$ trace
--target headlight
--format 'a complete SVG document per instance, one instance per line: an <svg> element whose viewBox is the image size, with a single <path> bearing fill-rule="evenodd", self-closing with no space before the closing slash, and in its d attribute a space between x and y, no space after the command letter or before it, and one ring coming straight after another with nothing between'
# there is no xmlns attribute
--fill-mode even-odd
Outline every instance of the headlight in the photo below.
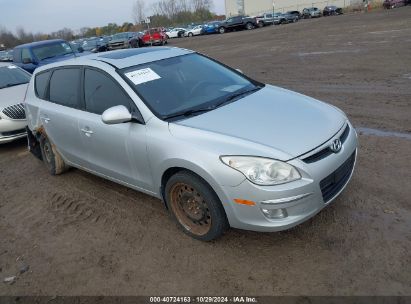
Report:
<svg viewBox="0 0 411 304"><path fill-rule="evenodd" d="M260 157L238 156L221 156L220 158L223 163L240 172L251 182L258 185L276 185L290 182L302 178L296 168L284 162L272 159Z"/></svg>

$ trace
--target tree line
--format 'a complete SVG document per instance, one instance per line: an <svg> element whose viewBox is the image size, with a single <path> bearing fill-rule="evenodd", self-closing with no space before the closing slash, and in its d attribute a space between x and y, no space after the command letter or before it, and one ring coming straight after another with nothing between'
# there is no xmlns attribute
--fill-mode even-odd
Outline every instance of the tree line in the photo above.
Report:
<svg viewBox="0 0 411 304"><path fill-rule="evenodd" d="M113 22L101 27L83 27L76 34L72 29L64 28L54 32L48 33L44 33L40 32L34 33L27 31L22 27L18 27L14 33L3 26L0 26L0 45L4 45L7 48L12 48L17 45L36 41L60 38L68 41L88 37L110 35L120 32L137 31L141 31L147 28L146 19L150 18L150 27L183 26L218 19L223 19L225 16L218 16L212 13L212 0L159 0L150 6L143 0L136 0L132 8L131 13L134 23L126 22L120 25Z"/></svg>

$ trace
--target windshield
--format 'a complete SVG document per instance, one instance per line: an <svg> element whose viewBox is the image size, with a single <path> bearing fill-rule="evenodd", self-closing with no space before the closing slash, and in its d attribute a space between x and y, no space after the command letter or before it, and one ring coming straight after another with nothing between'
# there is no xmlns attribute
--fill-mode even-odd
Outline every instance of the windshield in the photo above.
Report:
<svg viewBox="0 0 411 304"><path fill-rule="evenodd" d="M120 33L116 34L112 36L112 40L126 39L128 36L128 34L126 33Z"/></svg>
<svg viewBox="0 0 411 304"><path fill-rule="evenodd" d="M258 88L256 82L255 84L243 76L204 56L197 54L189 54L140 65L124 69L120 71L128 82L144 101L154 114L165 120L175 116L190 116L189 112L211 110L225 103L234 101L233 97Z"/></svg>
<svg viewBox="0 0 411 304"><path fill-rule="evenodd" d="M10 65L6 66L0 66L0 89L4 88L28 83L30 80L30 75L13 65Z"/></svg>
<svg viewBox="0 0 411 304"><path fill-rule="evenodd" d="M62 56L68 54L72 54L73 52L69 44L64 42L61 42L53 44L49 44L42 46L33 48L33 52L37 59L41 61L42 60L59 56Z"/></svg>

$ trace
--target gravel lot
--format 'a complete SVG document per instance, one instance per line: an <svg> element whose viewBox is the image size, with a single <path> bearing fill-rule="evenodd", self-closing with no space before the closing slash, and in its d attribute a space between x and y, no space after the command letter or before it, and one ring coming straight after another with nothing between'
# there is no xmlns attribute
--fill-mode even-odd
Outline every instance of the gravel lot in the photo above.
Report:
<svg viewBox="0 0 411 304"><path fill-rule="evenodd" d="M383 137L361 134L358 165L351 183L343 194L334 203L308 222L288 231L279 233L259 233L231 230L220 240L210 243L197 242L180 232L158 200L78 170L72 170L58 177L49 176L43 164L27 152L25 140L0 146L0 280L17 274L15 284L0 283L0 295L239 295L411 295L411 140L393 136ZM293 24L243 32L172 40L170 44L200 51L244 72L258 80L294 90L329 102L343 109L356 127L366 127L411 134L411 6L393 10L308 20ZM29 266L28 272L18 273L23 266Z"/></svg>

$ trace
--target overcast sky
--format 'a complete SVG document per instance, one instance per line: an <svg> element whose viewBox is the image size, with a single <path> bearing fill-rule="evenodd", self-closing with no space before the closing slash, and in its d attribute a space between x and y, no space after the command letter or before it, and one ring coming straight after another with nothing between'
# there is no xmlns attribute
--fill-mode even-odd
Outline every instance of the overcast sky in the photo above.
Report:
<svg viewBox="0 0 411 304"><path fill-rule="evenodd" d="M17 27L22 26L25 30L33 32L42 32L49 33L66 27L77 30L84 26L89 27L103 26L111 22L121 24L126 21L133 22L131 13L134 0L0 0L0 26L5 26L8 30L15 31ZM214 0L213 11L223 15L224 12L224 0ZM157 0L145 0L148 8Z"/></svg>

